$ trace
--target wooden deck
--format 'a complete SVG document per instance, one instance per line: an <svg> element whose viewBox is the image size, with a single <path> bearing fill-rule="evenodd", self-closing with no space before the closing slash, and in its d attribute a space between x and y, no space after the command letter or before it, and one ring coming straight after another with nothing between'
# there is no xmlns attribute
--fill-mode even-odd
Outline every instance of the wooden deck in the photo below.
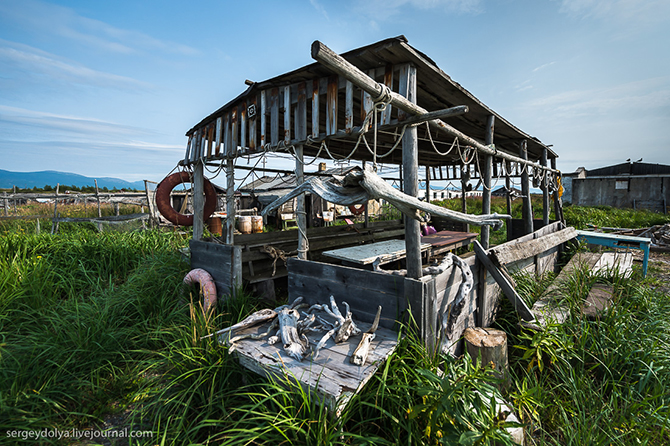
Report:
<svg viewBox="0 0 670 446"><path fill-rule="evenodd" d="M328 251L324 251L323 255L340 260L345 264L349 264L353 266L362 266L371 265L378 257L381 265L405 258L406 254L405 244L405 240L388 240L380 242ZM420 247L421 251L426 251L432 246L427 243L422 243Z"/></svg>
<svg viewBox="0 0 670 446"><path fill-rule="evenodd" d="M286 355L280 342L271 346L264 340L244 340L237 343L238 347L235 352L242 366L263 376L273 376L282 379L286 377L315 392L336 416L339 416L346 405L353 396L358 393L395 349L397 345L398 333L379 327L373 340L367 361L362 367L350 364L349 359L361 339L361 335L350 338L346 343L336 344L331 337L320 352L316 360L312 361L308 358L300 362ZM266 331L269 326L269 322L263 325L234 332L235 335L247 333L261 333ZM309 333L310 344L313 348L321 337L323 333ZM368 330L371 324L358 323L359 327L364 332Z"/></svg>
<svg viewBox="0 0 670 446"><path fill-rule="evenodd" d="M440 254L457 248L471 244L478 235L477 233L450 231L445 230L421 238L421 243L429 243L431 246L428 252L429 258L431 256Z"/></svg>

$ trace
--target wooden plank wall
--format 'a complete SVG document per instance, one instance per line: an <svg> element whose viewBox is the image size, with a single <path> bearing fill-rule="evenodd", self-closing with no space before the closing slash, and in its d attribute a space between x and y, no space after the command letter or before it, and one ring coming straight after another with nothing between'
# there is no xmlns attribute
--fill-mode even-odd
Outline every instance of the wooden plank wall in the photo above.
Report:
<svg viewBox="0 0 670 446"><path fill-rule="evenodd" d="M324 263L289 258L288 263L288 293L290 302L301 296L307 304L327 304L331 295L335 298L341 312L346 311L342 301L349 303L355 320L369 323L373 322L378 305L382 306L380 326L391 329L397 329L397 321L400 321L407 308L407 304L404 295L404 287L405 277Z"/></svg>
<svg viewBox="0 0 670 446"><path fill-rule="evenodd" d="M237 287L240 283L242 275L241 266L241 247L210 243L202 241L190 240L191 264L191 269L201 268L209 272L212 276L215 282L218 296L229 295L233 295Z"/></svg>
<svg viewBox="0 0 670 446"><path fill-rule="evenodd" d="M342 76L333 75L307 81L302 80L280 88L274 87L253 91L211 117L210 121L204 123L189 136L184 162L189 165L199 159L212 160L235 157L239 154L247 155L262 151L267 143L272 151L283 145L296 145L305 143L308 135L316 140L335 135L344 136L360 131L367 112L373 108L369 96ZM398 85L398 75L401 65L389 65L368 71L368 75L385 84L397 93ZM383 113L380 125L388 125L398 121L398 111L389 105Z"/></svg>

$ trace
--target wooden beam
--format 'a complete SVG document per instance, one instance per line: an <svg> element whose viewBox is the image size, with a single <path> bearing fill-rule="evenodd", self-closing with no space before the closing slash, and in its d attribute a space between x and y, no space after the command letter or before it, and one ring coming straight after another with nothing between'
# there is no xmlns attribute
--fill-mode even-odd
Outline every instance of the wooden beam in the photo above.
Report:
<svg viewBox="0 0 670 446"><path fill-rule="evenodd" d="M528 165L522 165L521 186L522 194L523 196L522 217L524 228L524 234L530 234L534 232L533 221L533 217L531 197L528 172ZM525 160L528 158L527 151L527 140L521 140L520 153L521 158Z"/></svg>
<svg viewBox="0 0 670 446"><path fill-rule="evenodd" d="M355 85L369 93L375 101L384 96L384 89L381 85L319 41L315 41L312 45L311 52L312 57L336 73L343 76ZM461 144L473 146L482 153L496 156L508 160L542 168L539 164L487 147L477 140L469 136L440 120L431 120L429 125L453 137L457 137L461 142ZM408 100L400 94L391 91L390 96L392 105L413 115L427 114L427 110Z"/></svg>
<svg viewBox="0 0 670 446"><path fill-rule="evenodd" d="M523 300L516 292L505 276L489 258L486 252L476 239L473 243L474 250L478 259L484 266L498 284L507 298L512 304L519 315L526 321L531 321L536 318ZM480 277L480 280L485 280L485 277Z"/></svg>
<svg viewBox="0 0 670 446"><path fill-rule="evenodd" d="M202 161L198 161L194 166L193 175L193 209L194 207L193 216L194 216L193 223L193 240L201 240L204 232L204 218L203 214L204 210L204 164Z"/></svg>
<svg viewBox="0 0 670 446"><path fill-rule="evenodd" d="M484 158L484 169L482 181L483 186L482 201L482 214L491 214L491 184L493 156L487 154ZM488 115L485 134L485 144L491 146L494 142L493 138L494 134L495 115ZM481 231L481 243L485 250L489 248L490 232L490 226L482 226Z"/></svg>
<svg viewBox="0 0 670 446"><path fill-rule="evenodd" d="M555 191L553 195L554 195L554 206L555 218L565 224L565 221L563 216L562 205L562 199L558 195L558 191ZM551 165L553 169L556 169L556 158L552 156L551 161Z"/></svg>
<svg viewBox="0 0 670 446"><path fill-rule="evenodd" d="M346 81L345 94L345 132L349 134L352 133L353 127L353 117L354 113L353 106L353 85L350 81Z"/></svg>
<svg viewBox="0 0 670 446"><path fill-rule="evenodd" d="M298 229L298 258L302 260L307 260L308 242L306 234L307 233L305 197L304 192L297 197L296 209ZM303 146L299 145L295 147L296 154L295 169L297 186L301 186L304 182Z"/></svg>
<svg viewBox="0 0 670 446"><path fill-rule="evenodd" d="M499 265L503 265L527 258L533 257L576 237L577 233L573 227L569 227L559 231L534 239L523 242L514 243L514 242L496 246L490 249L491 254L495 258Z"/></svg>
<svg viewBox="0 0 670 446"><path fill-rule="evenodd" d="M226 220L226 244L230 245L234 244L235 211L234 191L235 187L234 172L234 160L230 157L227 161L226 172L227 185L226 192L226 211L227 215Z"/></svg>
<svg viewBox="0 0 670 446"><path fill-rule="evenodd" d="M403 189L405 194L414 197L418 197L418 138L416 127L410 127L406 129L402 139L403 175L404 173ZM422 266L420 245L421 245L420 225L418 221L406 215L405 220L406 235L405 240L407 257L406 261L407 267L407 278L419 279L422 275ZM406 71L400 79L399 89L401 93L405 95L409 101L416 102L417 97L416 68L413 66L408 66Z"/></svg>

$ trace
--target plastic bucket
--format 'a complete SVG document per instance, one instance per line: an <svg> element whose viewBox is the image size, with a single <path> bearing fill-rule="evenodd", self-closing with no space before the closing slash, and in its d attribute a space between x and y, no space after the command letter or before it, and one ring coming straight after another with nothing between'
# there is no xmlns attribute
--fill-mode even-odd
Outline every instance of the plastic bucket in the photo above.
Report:
<svg viewBox="0 0 670 446"><path fill-rule="evenodd" d="M249 216L239 216L238 219L238 230L243 234L249 234L252 232L251 217Z"/></svg>
<svg viewBox="0 0 670 446"><path fill-rule="evenodd" d="M261 216L251 216L251 231L254 233L259 233L263 232L263 217Z"/></svg>

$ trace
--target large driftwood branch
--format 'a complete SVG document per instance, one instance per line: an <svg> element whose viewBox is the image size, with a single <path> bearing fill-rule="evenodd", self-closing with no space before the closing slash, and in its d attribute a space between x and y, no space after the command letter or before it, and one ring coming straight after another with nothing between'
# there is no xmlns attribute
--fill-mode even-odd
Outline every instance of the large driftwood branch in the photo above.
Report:
<svg viewBox="0 0 670 446"><path fill-rule="evenodd" d="M463 309L474 284L473 275L469 266L459 257L450 253L451 261L460 269L462 276L462 281L457 295L450 307L449 311L445 312L442 319L442 341L441 343L443 352L446 352L452 342L453 333L453 329L456 322L461 315ZM443 261L444 265L449 261Z"/></svg>
<svg viewBox="0 0 670 446"><path fill-rule="evenodd" d="M298 332L298 322L300 315L297 310L289 308L285 308L278 312L278 317L280 329L280 337L282 341L284 349L290 357L300 361L305 357L309 350L309 342L306 336Z"/></svg>
<svg viewBox="0 0 670 446"><path fill-rule="evenodd" d="M479 226L490 225L497 229L502 226L501 218L511 218L511 216L498 214L472 215L451 210L425 202L396 190L374 172L370 166L366 166L365 170L357 169L350 172L342 180L335 178L324 181L318 178L311 179L284 196L276 200L265 208L262 213L264 215L276 209L284 203L305 192L311 192L330 202L342 205L362 204L371 199L383 199L396 207L405 215L420 221L425 221L419 211L439 216L455 221Z"/></svg>
<svg viewBox="0 0 670 446"><path fill-rule="evenodd" d="M199 339L204 339L212 336L219 335L219 341L223 343L224 334L235 330L242 329L257 325L273 319L277 316L277 311L270 309L263 309L253 313L240 322L211 334L202 337Z"/></svg>

